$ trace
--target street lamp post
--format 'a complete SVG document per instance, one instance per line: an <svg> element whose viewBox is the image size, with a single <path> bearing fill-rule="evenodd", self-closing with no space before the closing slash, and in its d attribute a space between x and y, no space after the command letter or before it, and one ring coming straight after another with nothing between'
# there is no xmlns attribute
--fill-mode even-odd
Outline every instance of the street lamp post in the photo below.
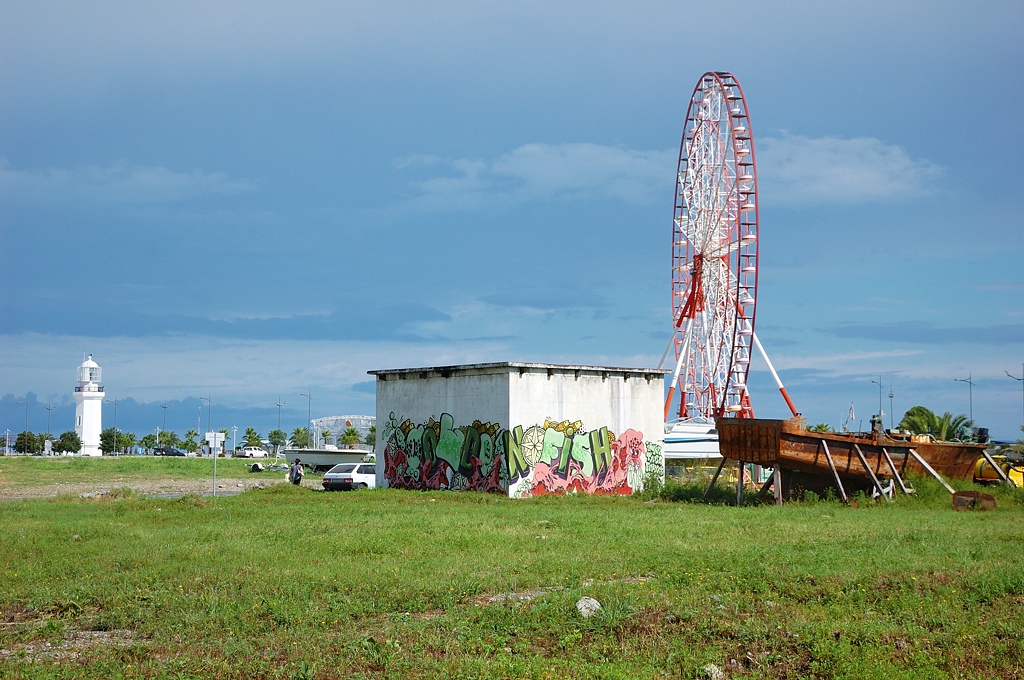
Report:
<svg viewBox="0 0 1024 680"><path fill-rule="evenodd" d="M161 431L166 431L166 409L170 407L170 406L165 399L164 402L161 406L163 410L163 419Z"/></svg>
<svg viewBox="0 0 1024 680"><path fill-rule="evenodd" d="M278 424L278 429L280 432L281 424L281 407L287 403L281 400L279 396L279 401L275 404L278 408L279 413Z"/></svg>
<svg viewBox="0 0 1024 680"><path fill-rule="evenodd" d="M16 402L17 404L25 406L25 427L24 431L28 432L28 414L29 404L26 397L26 402Z"/></svg>
<svg viewBox="0 0 1024 680"><path fill-rule="evenodd" d="M212 394L207 397L200 397L200 399L208 401L208 430L214 437L214 441L210 444L211 452L213 459L213 483L212 492L214 497L216 497L217 489L216 477L217 473L217 454L215 446L216 442L216 434L213 434L212 421Z"/></svg>
<svg viewBox="0 0 1024 680"><path fill-rule="evenodd" d="M968 379L954 379L955 381L967 383L969 386L969 417L971 422L971 426L974 427L973 414L973 388L974 384L972 380L972 374L970 371Z"/></svg>
<svg viewBox="0 0 1024 680"><path fill-rule="evenodd" d="M883 411L882 405L883 393L882 376L880 375L878 380L871 380L871 383L879 385L879 410L878 412L880 420L884 412Z"/></svg>
<svg viewBox="0 0 1024 680"><path fill-rule="evenodd" d="M890 402L890 430L894 430L893 419L893 412L894 414L893 401L894 394L891 385L889 389L888 395Z"/></svg>
<svg viewBox="0 0 1024 680"><path fill-rule="evenodd" d="M104 400L108 403L113 403L114 407L113 434L113 452L116 456L118 449L118 432L116 424L117 409L117 405L118 401L116 397L112 400Z"/></svg>
<svg viewBox="0 0 1024 680"><path fill-rule="evenodd" d="M306 397L308 401L307 406L307 448L309 447L311 434L311 388L309 394L305 393L300 393L300 396Z"/></svg>
<svg viewBox="0 0 1024 680"><path fill-rule="evenodd" d="M232 426L232 435L233 451L234 451L233 455L237 455L237 443L236 439L237 431L237 426Z"/></svg>
<svg viewBox="0 0 1024 680"><path fill-rule="evenodd" d="M1022 377L1019 378L1009 373L1009 371L1005 371L1006 375L1021 383L1022 391L1022 430L1024 430L1024 363L1022 363Z"/></svg>

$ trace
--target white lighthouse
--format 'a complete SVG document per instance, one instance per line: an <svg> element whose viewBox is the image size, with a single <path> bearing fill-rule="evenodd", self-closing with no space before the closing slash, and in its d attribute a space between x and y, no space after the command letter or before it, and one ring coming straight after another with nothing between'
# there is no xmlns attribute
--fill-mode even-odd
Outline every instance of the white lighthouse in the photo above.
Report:
<svg viewBox="0 0 1024 680"><path fill-rule="evenodd" d="M78 384L75 388L76 412L76 423L75 430L82 442L82 448L79 455L90 456L101 456L100 439L102 427L102 405L105 394L101 385L101 369L90 354L78 369Z"/></svg>

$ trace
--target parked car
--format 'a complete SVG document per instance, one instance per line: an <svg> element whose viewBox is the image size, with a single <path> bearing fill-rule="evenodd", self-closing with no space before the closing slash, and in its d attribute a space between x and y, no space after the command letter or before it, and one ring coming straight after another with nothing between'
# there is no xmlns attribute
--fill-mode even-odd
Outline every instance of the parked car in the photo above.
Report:
<svg viewBox="0 0 1024 680"><path fill-rule="evenodd" d="M153 456L170 456L183 457L187 456L185 451L171 447L165 447L161 446L153 449Z"/></svg>
<svg viewBox="0 0 1024 680"><path fill-rule="evenodd" d="M246 446L240 450L236 450L234 454L235 457L246 458L267 458L268 454L262 447Z"/></svg>
<svg viewBox="0 0 1024 680"><path fill-rule="evenodd" d="M334 466L324 475L322 482L323 488L328 491L335 490L348 490L374 488L376 479L375 463L342 463Z"/></svg>

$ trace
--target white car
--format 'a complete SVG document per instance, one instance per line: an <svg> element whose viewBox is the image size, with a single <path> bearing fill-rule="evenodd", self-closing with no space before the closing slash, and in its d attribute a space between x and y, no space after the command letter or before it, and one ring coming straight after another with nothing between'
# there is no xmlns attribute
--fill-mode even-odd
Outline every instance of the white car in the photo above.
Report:
<svg viewBox="0 0 1024 680"><path fill-rule="evenodd" d="M236 457L247 458L267 458L268 454L262 447L245 446L240 452L236 453Z"/></svg>
<svg viewBox="0 0 1024 680"><path fill-rule="evenodd" d="M376 472L374 463L343 463L333 466L324 476L322 482L324 490L347 490L375 488Z"/></svg>

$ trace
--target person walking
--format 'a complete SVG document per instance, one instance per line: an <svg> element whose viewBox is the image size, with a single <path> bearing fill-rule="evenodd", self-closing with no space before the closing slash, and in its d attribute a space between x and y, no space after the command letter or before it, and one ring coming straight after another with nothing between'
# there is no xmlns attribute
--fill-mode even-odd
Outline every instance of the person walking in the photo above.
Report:
<svg viewBox="0 0 1024 680"><path fill-rule="evenodd" d="M289 470L288 479L293 485L300 485L301 483L304 472L300 459L296 458Z"/></svg>

